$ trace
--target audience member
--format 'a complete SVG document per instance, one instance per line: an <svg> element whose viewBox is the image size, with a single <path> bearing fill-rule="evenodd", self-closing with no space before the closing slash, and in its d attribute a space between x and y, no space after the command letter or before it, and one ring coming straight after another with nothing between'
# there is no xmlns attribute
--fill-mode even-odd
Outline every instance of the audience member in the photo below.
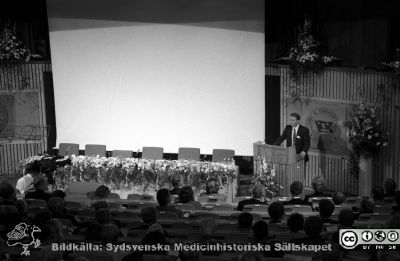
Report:
<svg viewBox="0 0 400 261"><path fill-rule="evenodd" d="M309 202L305 200L301 199L301 197L300 196L303 191L303 185L302 183L298 181L294 181L290 186L290 192L292 196L292 199L288 201L284 202L284 205L307 205L311 206L312 204Z"/></svg>
<svg viewBox="0 0 400 261"><path fill-rule="evenodd" d="M93 222L87 222L86 225L85 237L85 241L98 241L100 237L102 225L100 224L96 221L91 221Z"/></svg>
<svg viewBox="0 0 400 261"><path fill-rule="evenodd" d="M58 197L64 200L66 196L66 193L64 191L60 190L56 190L52 192L51 197Z"/></svg>
<svg viewBox="0 0 400 261"><path fill-rule="evenodd" d="M400 190L396 190L398 191L395 191L395 195L394 198L396 205L397 206L393 206L393 212L392 214L400 213Z"/></svg>
<svg viewBox="0 0 400 261"><path fill-rule="evenodd" d="M243 200L238 203L237 210L242 211L245 205L260 204L266 204L266 203L261 201L264 195L264 190L263 186L259 185L255 185L252 189L252 198Z"/></svg>
<svg viewBox="0 0 400 261"><path fill-rule="evenodd" d="M320 235L321 231L322 233L323 224L319 216L311 216L306 219L304 225L304 229L306 236L307 237L301 238L297 238L290 241L293 243L301 244L302 243L310 245L318 245L323 244L325 243L323 239Z"/></svg>
<svg viewBox="0 0 400 261"><path fill-rule="evenodd" d="M2 200L0 203L0 205L14 205L14 203L16 200L16 194L14 189L12 185L9 183L5 181L1 181L0 184L0 198L2 198Z"/></svg>
<svg viewBox="0 0 400 261"><path fill-rule="evenodd" d="M397 187L396 183L393 179L389 178L385 180L384 185L385 194L384 197L394 197L395 195L396 187Z"/></svg>
<svg viewBox="0 0 400 261"><path fill-rule="evenodd" d="M186 186L182 188L179 197L179 203L188 204L192 204L196 210L201 210L202 208L201 203L194 200L194 194L192 189L190 186Z"/></svg>
<svg viewBox="0 0 400 261"><path fill-rule="evenodd" d="M100 209L110 209L109 203L107 201L103 200L97 200L99 201L94 201L91 205L95 210L96 211Z"/></svg>
<svg viewBox="0 0 400 261"><path fill-rule="evenodd" d="M16 188L19 194L20 194L24 195L27 190L33 190L34 179L38 177L39 177L41 168L40 162L38 161L33 161L33 162L26 164L24 171L24 176L17 180Z"/></svg>
<svg viewBox="0 0 400 261"><path fill-rule="evenodd" d="M319 208L320 216L322 223L337 224L337 221L331 219L331 217L334 211L335 207L333 203L330 200L326 199L321 199L319 202Z"/></svg>
<svg viewBox="0 0 400 261"><path fill-rule="evenodd" d="M287 224L289 228L290 232L294 233L298 233L299 231L303 230L304 218L302 214L298 213L293 213L288 217L287 222Z"/></svg>
<svg viewBox="0 0 400 261"><path fill-rule="evenodd" d="M269 234L268 225L265 221L261 220L255 222L253 228L253 235L254 243L265 243L268 239L269 241Z"/></svg>
<svg viewBox="0 0 400 261"><path fill-rule="evenodd" d="M162 211L164 212L175 213L178 217L182 217L182 211L172 206L170 206L171 200L171 196L168 190L169 189L160 189L157 193L157 199L159 206L156 207L156 208L158 212Z"/></svg>
<svg viewBox="0 0 400 261"><path fill-rule="evenodd" d="M27 209L28 211L28 206L25 200L23 200L19 199L14 202L14 205L17 209L22 219L21 222L29 223L31 222L29 218L28 219L28 214Z"/></svg>
<svg viewBox="0 0 400 261"><path fill-rule="evenodd" d="M90 200L94 201L98 200L102 200L107 199L107 198L111 193L110 189L105 185L100 185L95 191L91 192L90 191L87 195Z"/></svg>
<svg viewBox="0 0 400 261"><path fill-rule="evenodd" d="M172 190L170 190L170 194L173 195L179 196L181 190L182 176L178 175L174 175L171 180Z"/></svg>
<svg viewBox="0 0 400 261"><path fill-rule="evenodd" d="M102 225L111 222L111 213L109 209L104 208L97 210L95 213L95 217L97 222Z"/></svg>
<svg viewBox="0 0 400 261"><path fill-rule="evenodd" d="M352 210L348 209L345 209L341 210L338 216L338 218L339 226L342 228L352 228L352 227L354 223L354 214Z"/></svg>
<svg viewBox="0 0 400 261"><path fill-rule="evenodd" d="M332 198L333 202L335 205L336 206L340 205L344 203L346 199L346 195L345 197L344 193L340 192L335 192L337 193L334 193Z"/></svg>
<svg viewBox="0 0 400 261"><path fill-rule="evenodd" d="M147 228L151 226L151 225L156 223L157 221L157 214L158 214L156 209L152 207L144 207L143 209L142 207L141 214L142 220L145 226L145 227L142 228Z"/></svg>
<svg viewBox="0 0 400 261"><path fill-rule="evenodd" d="M371 195L373 200L377 203L382 203L384 198L384 191L383 187L379 186L375 186L372 190Z"/></svg>
<svg viewBox="0 0 400 261"><path fill-rule="evenodd" d="M100 241L104 244L111 243L115 244L118 242L118 238L120 234L120 231L118 227L114 224L110 223L107 223L102 225L100 235Z"/></svg>
<svg viewBox="0 0 400 261"><path fill-rule="evenodd" d="M50 199L51 195L52 194L47 193L48 187L47 181L42 177L38 177L40 178L35 179L34 184L34 188L35 190L31 192L26 192L25 194L25 198L28 199L38 199L45 200L46 202Z"/></svg>
<svg viewBox="0 0 400 261"><path fill-rule="evenodd" d="M243 230L247 231L251 228L253 220L253 216L250 213L246 212L242 212L238 217L238 226L239 230Z"/></svg>
<svg viewBox="0 0 400 261"><path fill-rule="evenodd" d="M41 232L39 238L41 240L41 244L44 245L48 245L52 243L59 243L63 242L65 237L64 237L62 225L59 219L49 219L47 222L42 224L41 228Z"/></svg>
<svg viewBox="0 0 400 261"><path fill-rule="evenodd" d="M71 221L71 224L76 227L79 227L80 225L78 221L74 215L70 215L65 207L65 203L63 199L58 197L53 197L51 198L50 198L47 204L48 205L48 209L52 212L52 216L53 218L64 219Z"/></svg>
<svg viewBox="0 0 400 261"><path fill-rule="evenodd" d="M366 196L363 196L361 199L358 213L355 213L354 215L354 219L357 220L363 215L361 214L367 214L374 213L375 204L373 200L370 198Z"/></svg>
<svg viewBox="0 0 400 261"><path fill-rule="evenodd" d="M305 201L310 201L311 198L318 197L328 197L332 196L326 193L325 192L325 184L324 180L322 176L318 176L320 177L315 177L312 182L312 187L314 191L314 193L305 196Z"/></svg>
<svg viewBox="0 0 400 261"><path fill-rule="evenodd" d="M271 204L270 204L268 208L268 212L271 218L270 224L271 223L281 223L281 221L284 215L284 207L282 203L278 201L276 201Z"/></svg>
<svg viewBox="0 0 400 261"><path fill-rule="evenodd" d="M218 193L219 189L219 184L217 180L213 178L209 178L206 182L206 193L201 193L201 196L205 196L206 195L215 197L220 198L226 198L226 195L220 194Z"/></svg>

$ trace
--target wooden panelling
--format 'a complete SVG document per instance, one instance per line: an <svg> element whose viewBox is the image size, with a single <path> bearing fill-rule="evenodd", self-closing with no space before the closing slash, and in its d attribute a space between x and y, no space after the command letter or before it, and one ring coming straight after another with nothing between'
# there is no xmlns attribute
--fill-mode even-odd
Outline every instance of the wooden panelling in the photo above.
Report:
<svg viewBox="0 0 400 261"><path fill-rule="evenodd" d="M12 94L18 92L37 92L38 96L39 114L39 126L46 126L45 101L44 95L43 72L47 71L51 71L51 64L48 62L29 62L31 63L17 64L6 64L0 63L0 94ZM45 136L43 139L35 141L17 140L0 140L0 175L9 174L13 173L19 161L30 156L36 155L45 151L47 140Z"/></svg>
<svg viewBox="0 0 400 261"><path fill-rule="evenodd" d="M354 103L358 98L358 89L362 88L369 101L378 102L381 106L382 127L390 133L390 139L389 146L374 158L373 181L374 185L382 185L385 178L391 177L399 184L400 178L400 87L393 88L394 80L393 75L385 72L380 72L372 70L363 70L347 68L337 68L329 67L318 73L308 73L301 76L300 93L302 98L348 103ZM306 182L306 186L310 186L312 178L320 175L324 176L327 182L328 189L356 194L358 190L357 179L346 172L347 155L338 156L334 155L324 154L317 150L310 152L310 161L307 168ZM281 91L281 130L283 130L287 123L287 100L289 96L290 87L293 83L290 74L289 66L270 64L265 68L266 75L280 75ZM386 98L385 100L378 88L381 84L388 87L385 93Z"/></svg>

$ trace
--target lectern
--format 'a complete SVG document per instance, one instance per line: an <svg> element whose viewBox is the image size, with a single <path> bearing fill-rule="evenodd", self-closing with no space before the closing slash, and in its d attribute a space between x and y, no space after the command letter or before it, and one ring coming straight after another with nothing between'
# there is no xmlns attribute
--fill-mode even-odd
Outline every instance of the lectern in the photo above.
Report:
<svg viewBox="0 0 400 261"><path fill-rule="evenodd" d="M260 141L253 143L254 174L258 171L258 166L257 161L262 160L267 163L270 163L274 165L276 176L280 184L284 189L280 191L279 196L290 196L290 184L295 181L301 181L304 185L305 177L304 179L305 166L304 157L296 152L294 147L284 147L264 144Z"/></svg>

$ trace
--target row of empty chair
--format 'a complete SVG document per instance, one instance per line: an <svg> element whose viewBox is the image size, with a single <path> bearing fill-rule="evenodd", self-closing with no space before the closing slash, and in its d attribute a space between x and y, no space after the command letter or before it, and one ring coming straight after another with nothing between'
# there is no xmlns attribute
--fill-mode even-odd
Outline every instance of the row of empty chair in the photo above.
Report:
<svg viewBox="0 0 400 261"><path fill-rule="evenodd" d="M200 148L180 147L178 153L178 160L189 160L200 161ZM163 159L163 147L143 147L142 152L142 159L159 160ZM226 161L235 157L235 151L227 149L213 149L212 160L214 162L221 162ZM79 144L73 143L59 143L58 155L62 156L71 155L79 155ZM85 147L85 156L95 156L106 157L106 145L91 144L87 144ZM133 150L112 150L112 157L129 158L133 157Z"/></svg>

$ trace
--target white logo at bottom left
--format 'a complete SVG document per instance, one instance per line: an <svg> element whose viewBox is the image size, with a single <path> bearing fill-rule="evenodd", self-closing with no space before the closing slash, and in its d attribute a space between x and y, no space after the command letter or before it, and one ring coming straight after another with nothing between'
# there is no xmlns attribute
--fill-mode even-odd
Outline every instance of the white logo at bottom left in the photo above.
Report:
<svg viewBox="0 0 400 261"><path fill-rule="evenodd" d="M28 225L25 223L19 223L21 224L16 225L12 231L8 233L7 234L7 239L8 237L7 244L9 246L15 246L20 244L22 246L23 250L21 254L26 256L30 255L30 251L28 250L28 246L33 245L35 249L39 247L41 243L39 239L36 239L34 233L37 232L41 232L40 228L34 225Z"/></svg>

